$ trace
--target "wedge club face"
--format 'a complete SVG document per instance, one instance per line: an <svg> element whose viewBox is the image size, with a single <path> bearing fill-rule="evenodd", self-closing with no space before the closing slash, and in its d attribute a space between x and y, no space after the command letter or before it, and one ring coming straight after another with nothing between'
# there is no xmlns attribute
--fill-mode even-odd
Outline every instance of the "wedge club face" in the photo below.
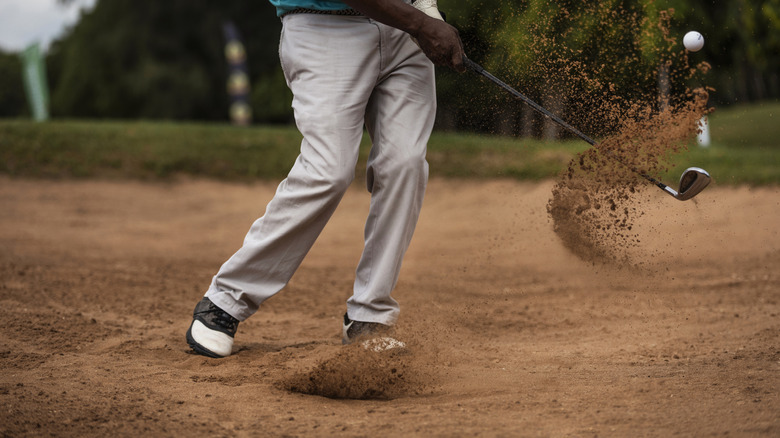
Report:
<svg viewBox="0 0 780 438"><path fill-rule="evenodd" d="M690 167L684 171L680 179L680 188L675 198L682 201L691 199L707 187L711 181L711 178L708 172L701 168L695 167Z"/></svg>

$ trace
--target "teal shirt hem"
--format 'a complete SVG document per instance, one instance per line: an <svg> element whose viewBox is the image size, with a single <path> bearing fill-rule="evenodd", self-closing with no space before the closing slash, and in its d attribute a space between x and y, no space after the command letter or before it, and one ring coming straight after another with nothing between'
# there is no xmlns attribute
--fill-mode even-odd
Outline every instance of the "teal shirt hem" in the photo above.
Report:
<svg viewBox="0 0 780 438"><path fill-rule="evenodd" d="M286 13L296 9L302 8L307 9L329 11L351 9L348 5L340 1L305 0L269 0L272 5L276 7L277 16L281 16Z"/></svg>

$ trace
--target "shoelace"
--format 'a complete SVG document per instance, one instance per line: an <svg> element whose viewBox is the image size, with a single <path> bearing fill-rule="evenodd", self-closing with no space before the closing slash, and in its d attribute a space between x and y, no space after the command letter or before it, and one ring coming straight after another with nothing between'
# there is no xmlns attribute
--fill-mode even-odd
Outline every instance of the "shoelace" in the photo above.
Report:
<svg viewBox="0 0 780 438"><path fill-rule="evenodd" d="M236 330L238 324L237 320L228 314L224 312L219 312L216 319L216 322L226 328L232 331Z"/></svg>
<svg viewBox="0 0 780 438"><path fill-rule="evenodd" d="M221 309L215 305L212 304L210 307L208 312L213 314L214 318L214 323L222 327L231 331L235 331L237 327L239 321L226 312Z"/></svg>

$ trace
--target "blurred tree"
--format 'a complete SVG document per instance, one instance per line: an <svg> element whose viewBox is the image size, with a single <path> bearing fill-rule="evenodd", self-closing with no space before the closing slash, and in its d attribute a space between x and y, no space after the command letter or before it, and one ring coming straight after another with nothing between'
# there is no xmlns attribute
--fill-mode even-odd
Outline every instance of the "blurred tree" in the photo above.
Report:
<svg viewBox="0 0 780 438"><path fill-rule="evenodd" d="M0 117L19 117L29 114L23 85L22 72L22 64L18 54L10 54L0 50Z"/></svg>
<svg viewBox="0 0 780 438"><path fill-rule="evenodd" d="M252 91L251 100L255 119L271 123L289 123L293 121L293 116L291 108L292 97L292 93L286 85L283 72L279 64L276 68L255 82Z"/></svg>
<svg viewBox="0 0 780 438"><path fill-rule="evenodd" d="M730 3L725 27L734 43L723 47L719 53L711 53L717 47L708 47L707 54L718 55L714 70L719 79L718 84L723 90L723 101L749 101L780 97L778 74L780 70L780 0L737 0ZM718 30L714 28L713 35Z"/></svg>
<svg viewBox="0 0 780 438"><path fill-rule="evenodd" d="M714 86L713 103L721 104L780 97L778 86L780 27L780 0L728 0L714 6L710 0L601 0L597 2L566 0L481 1L467 0L459 3L448 17L463 33L467 54L530 97L594 135L605 134L617 126L622 113L639 105L663 105L666 100L684 98L685 87ZM498 91L472 85L478 92L470 92L464 81L474 83L472 78L460 78L444 71L439 71L440 101L459 109L455 114L446 108L439 111L445 126L467 127L504 134L557 136L555 128L528 108ZM703 51L683 56L682 37L688 30L700 30L707 40ZM713 65L709 71L702 61ZM449 3L440 0L443 9Z"/></svg>
<svg viewBox="0 0 780 438"><path fill-rule="evenodd" d="M617 116L625 112L615 106L619 104L629 108L649 94L654 95L660 53L665 45L658 26L646 26L640 5L635 1L605 0L598 2L583 2L571 0L531 0L521 3L506 3L502 5L501 18L490 38L493 45L485 64L500 75L511 79L524 93L550 110L582 126L590 125L589 133L595 134L612 129L617 123ZM500 132L556 138L559 134L558 127L527 108L507 100L503 108L508 108L507 117L515 116Z"/></svg>
<svg viewBox="0 0 780 438"><path fill-rule="evenodd" d="M49 62L52 66L52 110L55 115L78 117L140 118L223 120L227 118L226 69L222 24L226 19L235 22L243 34L248 57L250 81L268 89L285 87L276 74L280 22L275 16L273 7L266 2L223 1L218 3L204 0L171 0L163 2L139 2L128 0L98 1L94 9L84 14L76 26L64 37L52 45ZM289 120L289 100L287 106L277 105L278 114L259 113L268 117L259 121L276 121ZM262 101L262 96L257 96L255 102Z"/></svg>
<svg viewBox="0 0 780 438"><path fill-rule="evenodd" d="M645 13L652 17L660 10L673 10L671 25L672 33L678 42L687 31L697 30L705 36L705 45L702 51L689 57L696 62L706 61L713 68L706 77L701 76L692 78L696 83L713 87L715 91L711 96L714 103L721 104L779 98L778 73L780 66L780 0L727 0L716 5L706 0L645 0Z"/></svg>
<svg viewBox="0 0 780 438"><path fill-rule="evenodd" d="M437 68L437 91L438 107L436 127L444 130L489 131L495 132L496 116L494 111L496 99L501 96L495 89L479 79L468 74L459 74L447 69ZM497 22L504 2L497 0L439 0L439 7L445 14L448 22L458 28L465 47L466 54L476 62L482 63L490 51L493 27Z"/></svg>
<svg viewBox="0 0 780 438"><path fill-rule="evenodd" d="M711 0L600 0L594 3L569 0L439 0L449 22L460 30L468 56L534 99L594 134L611 128L609 121L591 119L599 112L587 110L600 102L622 101L625 106L656 95L662 84L659 68L682 52L682 35L689 30L700 30L707 40L703 51L688 56L689 63L709 62L713 68L708 75L691 76L688 63L669 65L671 96L683 85L712 85L717 91L711 96L721 104L779 97L778 82L780 43L780 0L725 0L714 5ZM225 20L232 20L240 28L247 50L255 120L259 122L291 122L290 96L282 78L277 52L281 24L267 0L245 1L168 0L164 2L100 1L51 49L47 65L51 82L53 114L61 116L227 120L226 76L221 26ZM557 135L539 116L478 77L437 69L438 109L437 128L525 135Z"/></svg>

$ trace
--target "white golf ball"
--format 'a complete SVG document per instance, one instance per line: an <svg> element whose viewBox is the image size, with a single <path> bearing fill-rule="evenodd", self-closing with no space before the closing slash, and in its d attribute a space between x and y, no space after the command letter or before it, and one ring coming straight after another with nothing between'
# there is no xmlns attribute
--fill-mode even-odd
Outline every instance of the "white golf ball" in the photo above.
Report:
<svg viewBox="0 0 780 438"><path fill-rule="evenodd" d="M704 38L699 32L691 31L686 33L683 39L683 43L686 49L692 52L697 52L703 47L704 43Z"/></svg>

